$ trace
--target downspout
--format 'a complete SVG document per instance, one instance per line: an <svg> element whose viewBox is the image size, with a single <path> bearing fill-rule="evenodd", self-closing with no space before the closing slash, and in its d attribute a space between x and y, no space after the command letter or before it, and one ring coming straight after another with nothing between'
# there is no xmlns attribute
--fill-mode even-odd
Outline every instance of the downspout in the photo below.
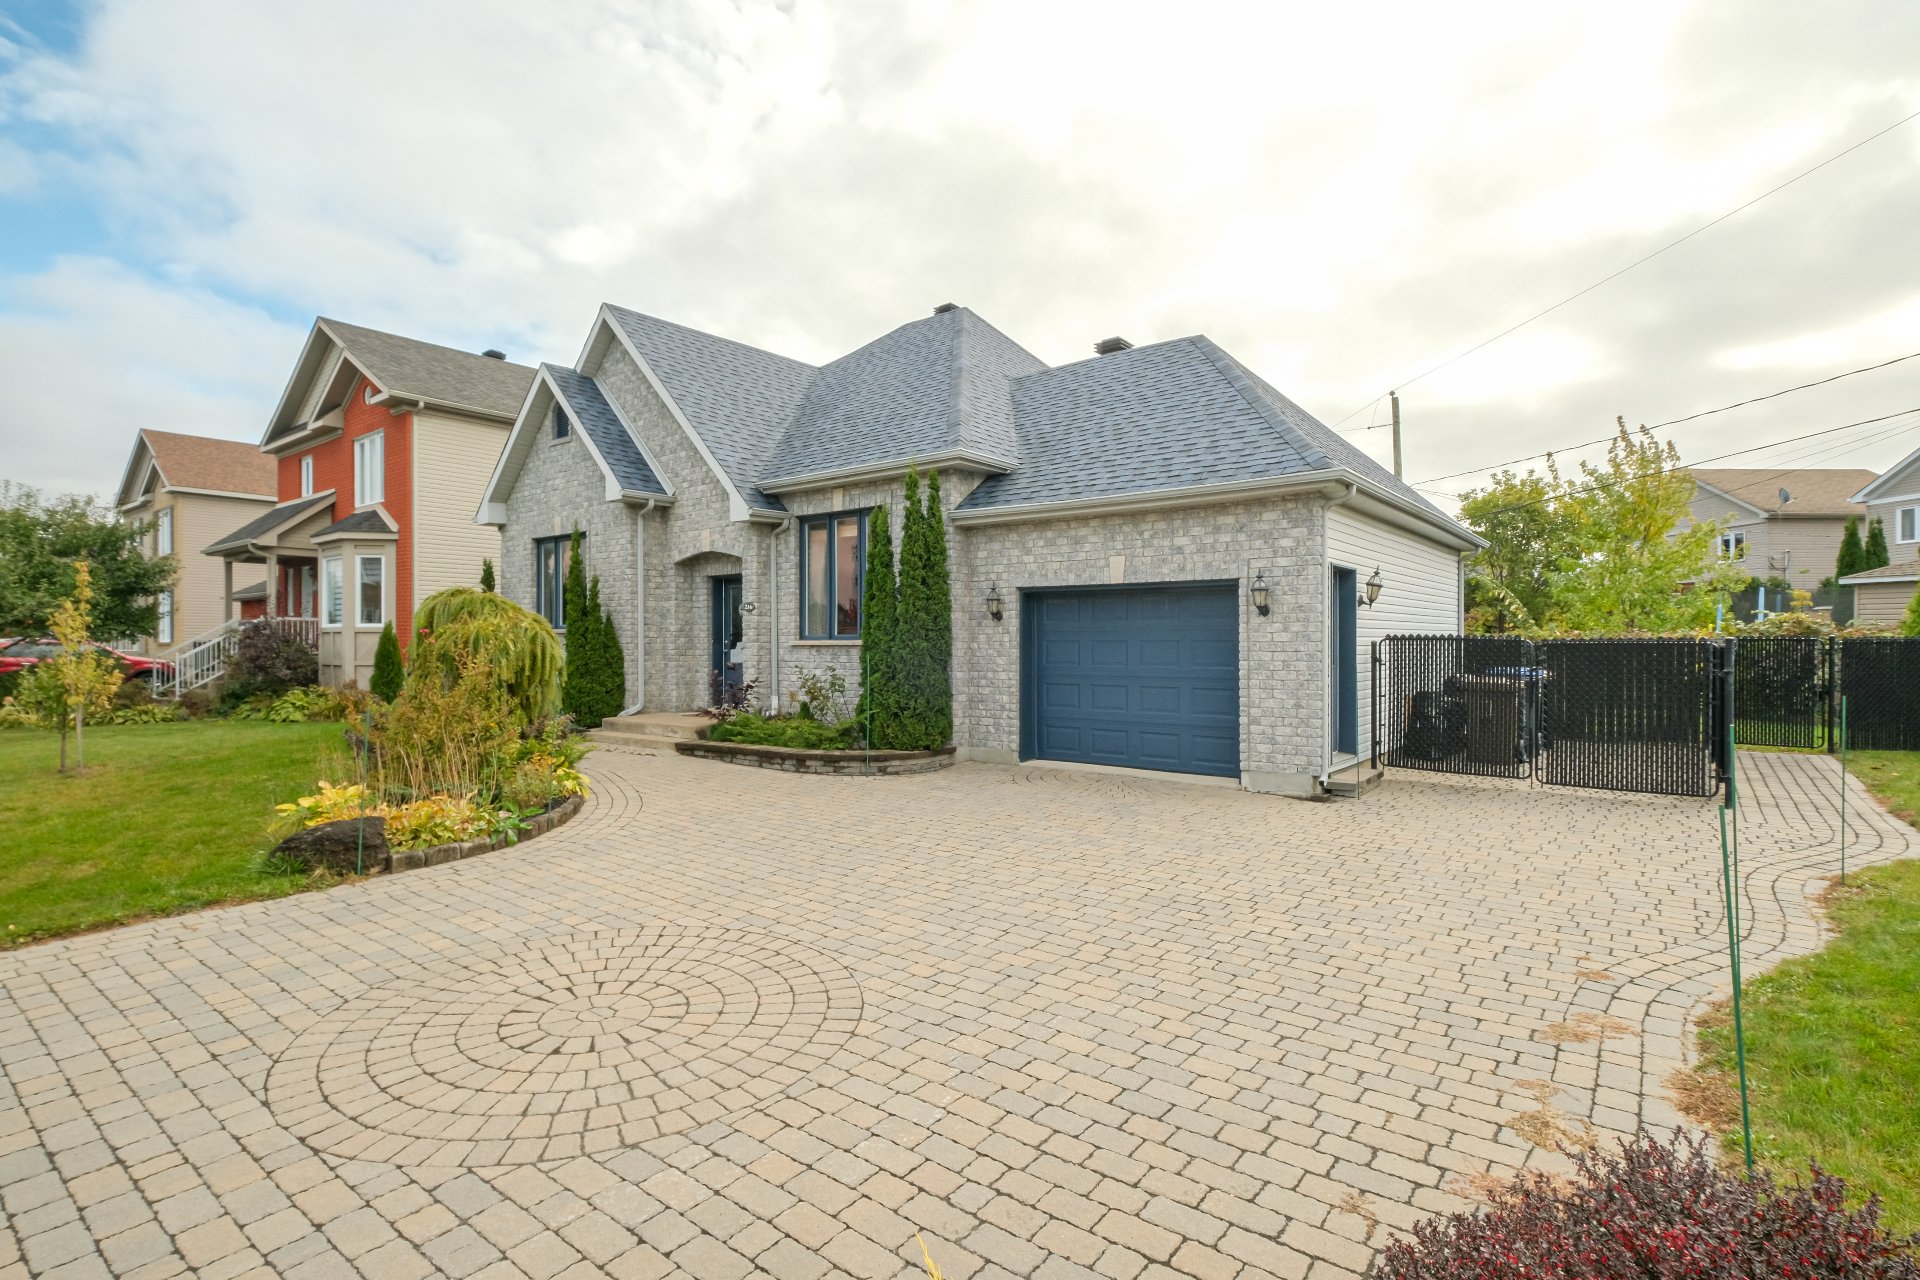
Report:
<svg viewBox="0 0 1920 1280"><path fill-rule="evenodd" d="M1346 493L1329 501L1323 509L1322 564L1323 620L1328 641L1325 649L1327 660L1323 665L1323 705L1328 713L1324 727L1327 731L1321 735L1323 764L1319 780L1322 795L1329 794L1332 750L1330 733L1333 711L1332 675L1333 671L1332 637L1333 633L1331 578L1331 556L1328 517L1334 509L1350 501L1357 493L1357 482L1346 480Z"/></svg>
<svg viewBox="0 0 1920 1280"><path fill-rule="evenodd" d="M633 715L645 709L646 700L645 679L645 636L646 560L645 517L655 506L655 499L649 498L637 509L635 518L636 610L635 652L636 658L635 692L633 705L620 712L623 717Z"/></svg>
<svg viewBox="0 0 1920 1280"><path fill-rule="evenodd" d="M795 526L796 517L788 515L774 526L769 542L769 639L771 664L769 672L769 713L778 716L781 708L779 622L781 616L779 588L780 537Z"/></svg>

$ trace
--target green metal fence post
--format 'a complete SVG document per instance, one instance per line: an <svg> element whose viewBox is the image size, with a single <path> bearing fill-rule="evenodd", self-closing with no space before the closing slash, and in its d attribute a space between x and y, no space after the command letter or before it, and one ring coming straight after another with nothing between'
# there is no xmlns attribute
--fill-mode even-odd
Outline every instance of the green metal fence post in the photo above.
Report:
<svg viewBox="0 0 1920 1280"><path fill-rule="evenodd" d="M1736 1062L1741 1102L1741 1118L1745 1163L1749 1177L1753 1173L1754 1163L1744 1037L1738 894L1738 816L1734 775L1735 763L1732 725L1728 726L1728 782L1727 801L1720 814L1723 878L1727 912ZM1732 837L1729 841L1729 814L1731 810Z"/></svg>

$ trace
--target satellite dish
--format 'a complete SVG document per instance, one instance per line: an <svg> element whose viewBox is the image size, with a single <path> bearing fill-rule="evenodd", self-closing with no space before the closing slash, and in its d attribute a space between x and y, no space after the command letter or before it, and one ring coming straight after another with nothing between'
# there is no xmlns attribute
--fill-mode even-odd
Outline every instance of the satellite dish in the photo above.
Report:
<svg viewBox="0 0 1920 1280"><path fill-rule="evenodd" d="M1790 491L1783 487L1778 490L1779 503L1783 506L1787 504L1791 501Z"/></svg>

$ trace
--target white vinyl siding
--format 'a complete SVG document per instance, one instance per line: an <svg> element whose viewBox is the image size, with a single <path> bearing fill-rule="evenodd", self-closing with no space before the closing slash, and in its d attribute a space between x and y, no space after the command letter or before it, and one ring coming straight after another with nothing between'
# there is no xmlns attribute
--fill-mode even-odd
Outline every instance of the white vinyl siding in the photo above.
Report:
<svg viewBox="0 0 1920 1280"><path fill-rule="evenodd" d="M493 559L498 574L501 569L501 539L497 528L475 524L474 517L507 435L506 428L417 412L413 418L412 493L412 605L449 586L477 586L483 559Z"/></svg>
<svg viewBox="0 0 1920 1280"><path fill-rule="evenodd" d="M1855 610L1854 620L1855 624L1897 624L1901 622L1919 584L1912 582L1894 582L1882 581L1855 585L1853 589Z"/></svg>
<svg viewBox="0 0 1920 1280"><path fill-rule="evenodd" d="M363 507L384 502L384 431L374 431L359 437L354 441L354 485L356 506Z"/></svg>
<svg viewBox="0 0 1920 1280"><path fill-rule="evenodd" d="M1327 512L1327 554L1329 565L1354 569L1363 601L1365 582L1378 567L1383 587L1374 607L1360 606L1357 621L1358 728L1356 746L1363 759L1371 750L1373 705L1372 643L1391 634L1459 633L1463 621L1459 554L1449 548L1337 506ZM1322 685L1331 698L1330 677Z"/></svg>

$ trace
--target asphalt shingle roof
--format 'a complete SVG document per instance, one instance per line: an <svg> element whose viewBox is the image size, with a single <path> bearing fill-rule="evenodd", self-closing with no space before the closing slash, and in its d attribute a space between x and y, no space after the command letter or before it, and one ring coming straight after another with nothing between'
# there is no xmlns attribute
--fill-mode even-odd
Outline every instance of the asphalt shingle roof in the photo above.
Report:
<svg viewBox="0 0 1920 1280"><path fill-rule="evenodd" d="M140 432L168 486L274 497L277 492L277 461L253 443L194 436L146 428Z"/></svg>
<svg viewBox="0 0 1920 1280"><path fill-rule="evenodd" d="M1891 564L1849 575L1840 580L1843 585L1857 582L1881 580L1892 580L1896 581L1920 577L1920 559Z"/></svg>
<svg viewBox="0 0 1920 1280"><path fill-rule="evenodd" d="M510 421L518 414L535 374L531 367L322 317L318 323L340 343L355 364L393 395L417 397L472 409Z"/></svg>
<svg viewBox="0 0 1920 1280"><path fill-rule="evenodd" d="M658 377L723 471L749 505L764 510L785 510L778 500L758 489L762 470L797 411L816 370L811 365L619 307L608 306L608 313Z"/></svg>
<svg viewBox="0 0 1920 1280"><path fill-rule="evenodd" d="M391 535L397 533L397 526L379 510L371 508L355 512L316 532L312 537L316 540L341 534L372 533Z"/></svg>
<svg viewBox="0 0 1920 1280"><path fill-rule="evenodd" d="M1047 366L963 307L911 322L819 369L760 477L767 482L967 451L1011 465L1016 459L1017 444L1010 391L1011 380Z"/></svg>
<svg viewBox="0 0 1920 1280"><path fill-rule="evenodd" d="M544 363L541 367L559 391L570 420L587 436L613 473L616 481L625 491L663 497L668 496L668 491L649 465L626 427L608 402L596 381L572 369Z"/></svg>
<svg viewBox="0 0 1920 1280"><path fill-rule="evenodd" d="M1691 474L1700 482L1763 511L1788 517L1838 517L1865 513L1866 505L1853 502L1851 497L1878 478L1872 470L1849 468L1806 468L1786 470L1759 468L1690 468ZM1783 506L1778 493L1784 488L1792 500Z"/></svg>
<svg viewBox="0 0 1920 1280"><path fill-rule="evenodd" d="M207 547L204 552L211 554L225 549L241 547L262 535L303 516L323 505L332 503L333 495L330 490L279 504Z"/></svg>

